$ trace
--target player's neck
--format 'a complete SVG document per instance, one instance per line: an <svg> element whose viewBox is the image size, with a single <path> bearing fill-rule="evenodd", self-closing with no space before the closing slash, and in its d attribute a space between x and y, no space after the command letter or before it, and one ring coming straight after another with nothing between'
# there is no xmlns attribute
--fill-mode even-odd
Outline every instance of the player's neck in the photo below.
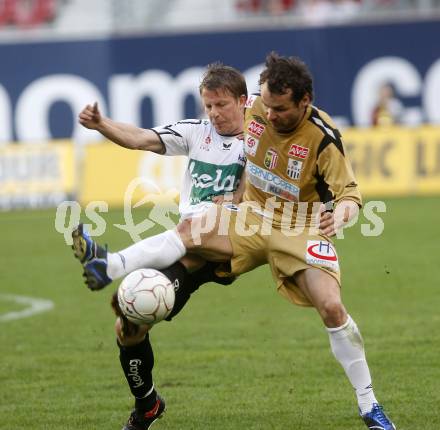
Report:
<svg viewBox="0 0 440 430"><path fill-rule="evenodd" d="M238 136L242 134L243 134L243 128L244 124L241 124L240 127L239 127L228 133L218 133L220 136L225 137L233 137Z"/></svg>

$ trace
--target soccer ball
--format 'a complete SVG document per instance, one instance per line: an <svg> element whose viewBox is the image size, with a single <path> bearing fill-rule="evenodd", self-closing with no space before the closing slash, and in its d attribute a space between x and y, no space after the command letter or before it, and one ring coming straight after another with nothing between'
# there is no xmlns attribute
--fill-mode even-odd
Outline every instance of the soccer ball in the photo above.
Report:
<svg viewBox="0 0 440 430"><path fill-rule="evenodd" d="M160 272L154 269L139 269L131 273L124 278L118 289L118 302L121 310L128 320L138 325L147 324L151 325L159 322L166 318L170 313L173 307L175 299L175 295L174 286L168 278Z"/></svg>

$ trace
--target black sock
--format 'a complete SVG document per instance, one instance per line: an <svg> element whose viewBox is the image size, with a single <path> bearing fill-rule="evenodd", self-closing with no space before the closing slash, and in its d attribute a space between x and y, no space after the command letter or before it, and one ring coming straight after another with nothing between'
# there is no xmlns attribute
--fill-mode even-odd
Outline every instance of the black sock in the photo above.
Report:
<svg viewBox="0 0 440 430"><path fill-rule="evenodd" d="M237 278L230 274L231 269L230 262L224 263L213 262L207 261L203 267L189 275L192 279L192 282L198 287L204 283L213 282L224 285L229 285Z"/></svg>
<svg viewBox="0 0 440 430"><path fill-rule="evenodd" d="M152 372L154 364L154 354L149 340L149 336L147 332L145 339L139 344L132 346L125 346L118 344L120 351L120 362L129 386L132 394L136 399L135 408L141 411L148 411L153 407L156 401L156 392L153 387Z"/></svg>
<svg viewBox="0 0 440 430"><path fill-rule="evenodd" d="M172 311L166 319L168 322L181 311L188 301L192 293L193 293L202 285L208 282L216 282L225 285L231 284L235 278L227 276L222 277L217 274L216 270L220 265L220 263L208 262L201 268L193 273L189 273L183 264L179 262L177 262L167 268L162 270L161 272L166 275L175 286L175 302ZM230 267L226 264L224 267L226 272L230 271Z"/></svg>
<svg viewBox="0 0 440 430"><path fill-rule="evenodd" d="M174 285L175 293L175 302L172 310L166 320L169 321L180 312L185 305L189 299L192 292L196 290L199 286L195 286L191 279L190 275L185 267L181 262L177 261L177 262L165 269L161 270L162 273L169 278Z"/></svg>

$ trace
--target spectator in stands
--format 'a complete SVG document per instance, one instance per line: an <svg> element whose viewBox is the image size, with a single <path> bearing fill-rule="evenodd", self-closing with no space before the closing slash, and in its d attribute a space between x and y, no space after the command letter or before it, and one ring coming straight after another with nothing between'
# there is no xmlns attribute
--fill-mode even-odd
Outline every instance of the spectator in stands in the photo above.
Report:
<svg viewBox="0 0 440 430"><path fill-rule="evenodd" d="M243 12L255 14L272 15L276 16L284 13L294 8L295 4L295 0L237 0L236 6L238 10Z"/></svg>
<svg viewBox="0 0 440 430"><path fill-rule="evenodd" d="M334 23L346 22L357 16L361 5L360 1L356 0L304 0L298 8L298 15L303 17L304 20L308 23L316 25Z"/></svg>
<svg viewBox="0 0 440 430"><path fill-rule="evenodd" d="M401 123L402 118L403 106L399 99L395 95L394 87L389 83L384 83L381 87L379 91L377 104L375 106L372 113L372 125L377 126L386 126Z"/></svg>

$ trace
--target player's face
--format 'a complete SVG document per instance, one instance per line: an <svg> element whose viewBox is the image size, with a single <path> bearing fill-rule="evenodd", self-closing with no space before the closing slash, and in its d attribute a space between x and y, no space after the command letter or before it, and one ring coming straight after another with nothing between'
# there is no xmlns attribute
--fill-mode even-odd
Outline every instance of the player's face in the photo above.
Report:
<svg viewBox="0 0 440 430"><path fill-rule="evenodd" d="M306 94L299 103L295 103L292 99L292 91L289 89L285 94L274 94L269 91L267 84L267 81L261 85L261 98L266 111L267 118L277 131L282 133L292 131L297 126L304 116L306 108L310 103L310 97Z"/></svg>
<svg viewBox="0 0 440 430"><path fill-rule="evenodd" d="M204 108L207 115L219 135L235 135L242 132L244 120L244 106L246 99L244 95L237 99L226 90L221 89L211 90L204 88L202 91L201 96Z"/></svg>

